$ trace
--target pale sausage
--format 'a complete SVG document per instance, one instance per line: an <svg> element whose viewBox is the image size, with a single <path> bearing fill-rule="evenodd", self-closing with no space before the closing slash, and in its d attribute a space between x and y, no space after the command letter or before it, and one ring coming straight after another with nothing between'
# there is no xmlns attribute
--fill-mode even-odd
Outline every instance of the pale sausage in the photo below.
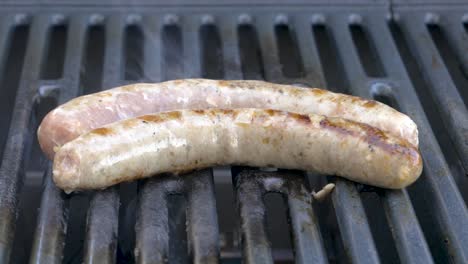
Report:
<svg viewBox="0 0 468 264"><path fill-rule="evenodd" d="M259 81L220 81L201 79L185 79L152 84L134 84L116 88L98 93L76 98L50 112L43 120L38 131L39 142L42 149L50 159L53 159L55 149L84 133L116 121L152 113L181 109L234 108L268 108L305 114L317 114L332 117L339 117L358 122L365 123L407 140L416 147L418 146L418 132L416 124L407 116L384 104L374 101L348 95L330 92L319 89L303 88L287 85L282 85Z"/></svg>

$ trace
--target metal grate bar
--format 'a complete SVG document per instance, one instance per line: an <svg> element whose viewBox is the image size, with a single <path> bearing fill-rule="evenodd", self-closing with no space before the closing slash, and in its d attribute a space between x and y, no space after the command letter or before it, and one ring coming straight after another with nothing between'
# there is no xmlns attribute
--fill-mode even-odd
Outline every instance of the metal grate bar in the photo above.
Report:
<svg viewBox="0 0 468 264"><path fill-rule="evenodd" d="M117 240L118 228L117 224L119 215L119 196L115 186L95 193L90 205L88 212L87 220L86 241L85 246L84 263L116 263L116 258Z"/></svg>
<svg viewBox="0 0 468 264"><path fill-rule="evenodd" d="M444 28L447 36L450 40L457 52L457 55L460 56L462 62L464 67L468 67L468 53L465 51L468 50L468 45L467 41L468 37L468 21L462 22L459 16L454 16L449 14L444 16L444 18L440 22L441 26Z"/></svg>
<svg viewBox="0 0 468 264"><path fill-rule="evenodd" d="M147 16L149 17L143 17L143 22L142 26L144 35L144 56L149 59L144 59L144 64L143 68L145 75L145 81L156 82L161 81L161 76L162 72L161 70L162 64L163 50L161 42L161 26L162 28L161 18L159 17Z"/></svg>
<svg viewBox="0 0 468 264"><path fill-rule="evenodd" d="M175 177L160 179L149 179L143 186L141 192L136 226L137 240L135 251L136 258L139 263L166 263L169 252L168 213L166 197L168 193L187 193L188 197L187 215L188 219L188 229L192 262L197 263L217 263L219 255L218 240L218 228L214 195L214 189L211 170L207 170L189 175L185 175L184 178ZM192 21L183 27L184 54L186 58L185 70L187 75L194 77L198 77L200 73L199 42L199 35L198 28L193 25L199 25L192 16L185 19ZM170 25L178 22L178 17L171 15L165 18Z"/></svg>
<svg viewBox="0 0 468 264"><path fill-rule="evenodd" d="M225 17L220 17L218 23L220 31L220 36L222 40L223 46L224 68L224 78L229 79L238 80L243 78L242 73L240 60L240 56L239 43L237 31L238 24L236 18L233 16L229 16Z"/></svg>
<svg viewBox="0 0 468 264"><path fill-rule="evenodd" d="M103 76L103 88L106 89L112 88L120 84L121 82L123 59L122 53L123 49L123 45L125 21L125 17L122 15L114 15L108 17L106 21L106 33L105 38L106 44L104 62L104 68L103 72L108 73Z"/></svg>
<svg viewBox="0 0 468 264"><path fill-rule="evenodd" d="M276 39L274 30L273 17L268 15L258 16L256 23L258 27L257 33L260 47L261 51L264 68L265 79L271 82L277 82L281 80L283 75L279 66L280 65L278 49L276 43Z"/></svg>
<svg viewBox="0 0 468 264"><path fill-rule="evenodd" d="M191 255L193 263L218 263L219 255L219 234L216 207L216 202L214 192L213 169L211 168L199 173L203 176L198 180L192 176L184 182L186 190L191 190L188 194L187 218L188 224L187 229ZM218 19L221 21L214 21L220 33L224 63L224 78L229 79L242 79L242 74L240 68L237 33L234 26L235 22L228 17ZM209 16L205 16L202 20L208 20Z"/></svg>
<svg viewBox="0 0 468 264"><path fill-rule="evenodd" d="M280 69L279 64L278 50L276 44L276 39L274 30L274 26L269 16L263 16L260 20L258 27L260 45L263 56L263 64L266 74L266 79L271 78L276 81L285 79ZM264 224L259 216L254 219L248 219L242 221L252 221L246 223L242 228L246 238L248 234L253 234L250 244L244 243L244 259L253 263L260 261L272 261L271 250L268 245L268 239L265 237ZM323 248L321 240L317 238L314 234L320 236L314 229L308 229L311 233L304 236L303 230L298 223L296 216L292 215L292 219L294 240L296 247L296 259L305 263L317 260L325 261L325 254L319 253ZM287 83L306 83L309 85L316 85L323 82L323 74L310 73L312 72L311 65L315 64L320 65L317 54L309 51L314 47L313 39L306 37L311 35L310 27L307 35L307 26L302 26L297 32L301 36L298 40L298 48L306 52L303 54L306 77L296 80L288 79ZM263 215L265 209L262 201L255 202L255 208ZM290 209L293 215L295 212L291 208L298 206L295 200L290 199ZM258 201L258 194L248 194L256 197L244 199L250 203L254 200ZM241 219L252 214L247 211L243 214L241 208ZM301 25L297 22L288 27L294 33L294 25ZM281 174L274 174L278 177L286 176ZM317 70L321 73L321 66ZM239 202L244 198L238 198ZM259 193L254 191L250 193ZM314 250L310 250L313 246ZM243 210L250 210L248 208Z"/></svg>
<svg viewBox="0 0 468 264"><path fill-rule="evenodd" d="M87 231L85 246L86 250L84 259L89 263L110 263L114 262L116 251L119 216L119 196L117 192L117 188L114 187L104 192L96 192L93 196L88 210ZM104 72L108 73L103 76L103 87L106 89L114 87L121 83L122 69L123 36L125 23L123 15L115 15L109 17L106 23L106 46L104 58ZM100 232L98 236L94 231L94 223L106 223L105 229L110 232ZM105 212L112 213L116 217L110 217ZM95 250L96 243L99 243L100 248Z"/></svg>
<svg viewBox="0 0 468 264"><path fill-rule="evenodd" d="M250 229L251 226L256 226L257 230L250 230L257 233L258 237L253 237L249 240L256 239L257 243L252 246L252 242L246 242L243 238L243 258L248 263L273 263L272 253L269 244L262 218L265 212L265 208L263 204L260 189L256 185L252 191L248 194L250 198L246 197L238 198L237 201L241 199L247 199L253 204L257 205L258 209L256 213L248 212L240 208L240 215L242 228L243 232ZM269 71L272 64L268 65L269 60L264 60L265 56L269 56L268 52L264 51L262 46L268 43L261 43L262 36L257 34L263 31L262 23L257 27L262 28L260 31L256 29L254 18L247 14L242 14L236 23L233 18L231 23L224 22L224 26L221 27L221 35L223 42L224 52L227 59L235 60L236 72L239 76L239 79L243 79L245 73L242 72L241 63L247 62L240 62L240 53L238 29L239 25L247 26L251 26L257 35L259 48L263 58L263 66L266 71L265 76L267 78L273 76ZM229 74L229 68L231 63L225 61L225 74ZM238 168L232 168L232 175L236 174ZM235 46L235 52L229 50L229 46ZM238 193L240 190L240 185L234 188ZM236 79L231 76L224 76L229 79ZM251 232L247 232L248 234L243 234L244 237L249 236ZM224 44L227 38L229 38L229 43ZM269 26L271 24L265 21L265 24ZM260 80L263 77L258 74ZM262 216L257 217L260 213Z"/></svg>
<svg viewBox="0 0 468 264"><path fill-rule="evenodd" d="M295 248L295 257L298 263L328 263L327 258L323 244L322 238L319 230L318 221L313 211L310 193L305 187L306 183L304 178L301 178L296 175L287 175L282 177L287 184L283 184L281 191L289 194L288 199L288 203ZM276 191L277 186L271 185L267 185L265 181L265 187L267 191Z"/></svg>
<svg viewBox="0 0 468 264"><path fill-rule="evenodd" d="M271 248L269 244L264 224L265 220L265 207L263 201L263 195L267 192L280 192L288 196L289 216L293 230L294 244L294 248L296 263L326 263L327 259L317 221L312 209L311 199L309 191L305 187L305 179L296 174L281 172L273 173L275 172L242 171L235 180L237 200L241 216L241 223L244 248L244 260L248 263L273 263Z"/></svg>
<svg viewBox="0 0 468 264"><path fill-rule="evenodd" d="M184 181L186 191L191 190L188 194L188 210L187 214L188 228L188 237L190 244L190 250L193 263L217 263L219 257L218 234L219 234L216 214L216 208L214 190L213 173L211 168L200 173L204 178L196 179L197 175L192 175ZM200 27L199 23L195 22L196 17L191 17L186 20L192 21L191 25L183 25L189 29L189 40L193 40L195 36L193 32L196 32L197 45L184 43L183 49L187 51L187 59L195 66L192 71L185 67L185 73L199 78L201 72L200 67L201 58L199 32L200 28L196 29L192 25ZM231 71L225 71L225 77L232 78L236 71L236 67ZM225 59L231 59L228 54L223 54ZM202 20L208 21L210 17L204 17ZM182 34L184 40L187 34Z"/></svg>
<svg viewBox="0 0 468 264"><path fill-rule="evenodd" d="M8 59L8 51L12 49L11 44L13 42L12 38L12 34L11 34L14 29L15 25L14 16L8 15L0 17L0 25L0 61L1 63L0 68L1 72L0 79L4 80L7 76L6 77L5 69L7 66L6 60ZM1 164L1 160L4 154L1 148L0 150L0 166ZM2 118L2 123L6 122ZM1 142L0 143L0 148L2 147ZM2 126L2 130L8 127L3 128ZM5 126L8 124L4 124Z"/></svg>
<svg viewBox="0 0 468 264"><path fill-rule="evenodd" d="M404 191L397 191L383 190L383 201L390 222L393 228L392 230L395 241L406 241L402 243L396 243L400 256L400 260L412 263L432 263L432 258L415 214L410 200ZM380 17L366 16L364 21L368 21L365 25L373 25L365 28L369 32L369 36L375 44L377 51L381 56L387 72L391 74L394 67L390 67L387 65L392 54L389 50L389 46L392 42L391 34L384 20ZM365 98L372 98L371 87L379 83L377 82L369 85L351 85L352 93ZM393 49L396 53L396 48L394 45Z"/></svg>
<svg viewBox="0 0 468 264"><path fill-rule="evenodd" d="M431 82L428 88L434 96L434 98L438 104L438 108L443 118L444 123L447 127L448 132L455 144L454 145L463 163L466 172L468 169L468 145L466 145L468 129L468 111L463 101L439 52L428 31L427 25L423 21L423 16L418 16L419 23L414 23L415 16L411 14L411 17L403 16L401 20L404 29L406 29L408 38L414 46L415 53L421 62L421 66L427 74L427 77ZM464 54L465 52L459 53Z"/></svg>
<svg viewBox="0 0 468 264"><path fill-rule="evenodd" d="M351 14L349 17L345 16L336 16L330 17L327 21L330 28L331 33L335 36L334 39L338 40L336 46L343 61L343 64L346 65L345 69L349 81L351 86L359 87L360 82L363 82L363 76L366 76L366 74L363 67L350 32L350 25L354 25L349 21L358 21L362 17L358 14Z"/></svg>
<svg viewBox="0 0 468 264"><path fill-rule="evenodd" d="M139 203L137 211L137 219L135 229L136 235L135 258L137 263L167 263L169 247L169 238L168 209L166 196L168 190L179 190L181 186L171 187L171 185L181 185L180 181L161 177L162 178L152 178L145 181L139 194Z"/></svg>
<svg viewBox="0 0 468 264"><path fill-rule="evenodd" d="M318 13L311 16L294 16L295 27L298 38L297 38L299 46L301 50L301 56L303 59L306 76L306 84L311 87L320 87L328 89L334 85L325 78L325 66L322 65L321 56L319 56L319 41L313 33L313 26L324 26L325 19L325 15L321 13ZM321 182L324 183L331 180L324 175L313 174L314 178L309 183L313 185ZM322 229L322 235L326 241L328 239L333 242L335 235L332 234L329 226L325 226L326 229ZM328 213L332 212L329 210L335 210L330 201L325 204L329 212L325 213L323 212L322 217ZM344 78L344 76L340 76L340 73L334 72L328 73L337 76L337 78ZM330 255L329 258L331 262L337 256ZM334 60L336 57L324 57L328 60ZM347 199L357 199L352 197ZM334 242L336 247L338 242ZM340 256L345 256L342 252ZM330 241L327 245L330 247ZM317 177L323 178L318 180ZM342 89L346 89L346 87L342 87Z"/></svg>
<svg viewBox="0 0 468 264"><path fill-rule="evenodd" d="M366 261L378 263L378 256L373 239L371 235L369 227L362 203L355 186L348 182L337 178L337 186L335 192L340 192L340 195L333 195L333 201L337 217L340 230L344 235L342 240L346 248L350 249L347 253L350 258L354 261L361 262ZM299 37L298 39L304 61L304 65L307 69L309 63L315 71L312 73L306 72L307 75L315 79L309 81L313 83L318 83L319 87L327 86L324 71L318 55L318 49L317 45L318 41L312 33L312 26L309 17L295 17L298 21L296 28ZM320 25L325 22L325 16L322 14L314 14L312 22ZM363 72L359 63L355 65L357 72ZM304 50L310 49L308 55L304 56ZM340 31L339 35L341 36L348 33ZM310 35L310 39L306 38ZM308 42L306 46L304 42ZM367 256L362 258L359 256Z"/></svg>
<svg viewBox="0 0 468 264"><path fill-rule="evenodd" d="M4 70L6 66L5 62L7 58L8 54L7 50L11 44L10 43L11 34L10 34L15 25L14 16L12 15L3 15L0 19L0 60L2 63L1 67L0 65L1 78L5 78L4 74ZM0 153L0 158L2 157ZM0 152L1 154L1 149Z"/></svg>
<svg viewBox="0 0 468 264"><path fill-rule="evenodd" d="M183 42L184 64L184 71L187 78L198 78L201 74L201 53L199 33L200 23L199 18L195 16L189 16L183 18L181 25L182 36Z"/></svg>
<svg viewBox="0 0 468 264"><path fill-rule="evenodd" d="M136 259L138 263L166 263L169 252L169 225L167 201L167 195L175 193L181 193L188 197L187 215L188 229L191 256L194 263L217 263L219 255L218 240L218 227L214 195L213 178L211 170L205 170L182 176L173 176L148 179L144 184L140 196L136 227L137 244L135 250Z"/></svg>
<svg viewBox="0 0 468 264"><path fill-rule="evenodd" d="M67 226L67 220L66 201L62 191L58 189L52 181L52 173L50 168L45 175L43 192L41 200L41 205L33 245L30 262L33 263L61 263L65 237ZM84 37L87 23L86 18L79 16L71 17L70 27L67 44L64 67L64 81L62 84L58 100L61 104L78 95L79 91L78 80L81 65L82 51L84 44ZM53 167L50 162L49 168Z"/></svg>
<svg viewBox="0 0 468 264"><path fill-rule="evenodd" d="M61 263L63 255L63 251L65 236L67 225L68 212L64 210L65 206L64 193L56 187L52 180L52 175L51 166L49 165L44 177L44 188L41 200L41 205L36 228L30 260L30 264L41 263Z"/></svg>
<svg viewBox="0 0 468 264"><path fill-rule="evenodd" d="M448 41L453 45L451 45L455 50L457 55L461 61L459 66L465 74L468 70L468 49L468 32L467 34L468 24L464 25L459 16L456 16L449 14L440 21L440 24L443 29ZM466 142L468 139L468 125L465 123L462 124L456 123L456 127L454 132L457 135L452 135L457 143L455 146L459 154L459 157L463 165L466 174L468 174L468 145ZM465 122L468 118L465 118L468 114L466 110L466 101L464 101L465 105L465 110L464 115L465 119L459 121ZM461 96L467 96L468 92ZM465 75L464 77L466 82L467 75ZM460 106L460 108L464 108Z"/></svg>
<svg viewBox="0 0 468 264"><path fill-rule="evenodd" d="M395 241L399 241L396 245L400 258L403 263L419 263L423 264L428 263L433 263L432 257L418 221L406 190L398 191L385 191L382 195L384 208L387 214L388 219L391 226L392 233Z"/></svg>
<svg viewBox="0 0 468 264"><path fill-rule="evenodd" d="M82 64L83 50L85 45L86 37L85 37L90 17L78 15L71 16L70 20L69 31L64 64L64 79L62 88L59 95L59 103L63 103L79 95L80 91L79 86L79 80Z"/></svg>
<svg viewBox="0 0 468 264"><path fill-rule="evenodd" d="M180 186L172 186L181 184L176 180L166 180L166 178L152 178L143 181L138 196L139 197L136 222L135 227L136 238L135 253L135 259L137 263L166 263L168 258L169 242L168 206L166 196L166 190L173 190L183 188ZM160 18L145 17L144 19L147 32L145 29L145 56L154 58L150 60L146 60L147 63L144 69L147 74L147 79L154 81L159 81L163 78L161 68L168 65L162 65L163 61L161 58L164 51L161 45L161 27ZM176 21L166 21L172 23ZM170 71L170 68L165 71Z"/></svg>
<svg viewBox="0 0 468 264"><path fill-rule="evenodd" d="M402 83L393 87L395 92L395 98L399 103L401 110L409 114L415 121L418 125L419 130L420 144L420 149L424 158L424 173L420 180L416 183L414 188L423 188L424 194L431 203L429 206L433 209L432 214L436 214L439 227L439 239L443 240L448 238L451 243L440 243L445 244L447 252L453 252L457 259L463 262L466 260L466 252L461 248L468 243L468 229L465 223L468 216L466 206L453 180L453 176L448 167L446 162L441 154L442 153L429 125L414 89L408 89L408 87L413 87L406 72L404 72L404 63L400 60L396 60L394 55L399 53L396 51L388 53L381 53L384 57L384 62L388 63L387 68L401 69L393 79L398 80L402 80ZM428 38L427 31L422 32L410 28L415 26L413 15L409 24L401 29L408 29L406 36L411 39L411 42L417 42L421 39L412 34L424 34ZM425 53L426 46L421 46L418 50L426 56L432 56ZM420 57L424 64L432 62ZM425 68L431 72L430 77L434 71L428 67ZM446 94L447 98L451 98L449 94ZM380 30L379 36L383 34ZM429 43L424 40L425 45ZM431 230L431 232L436 232L436 230Z"/></svg>
<svg viewBox="0 0 468 264"><path fill-rule="evenodd" d="M380 263L380 262L363 206L357 190L354 183L344 180L337 180L335 189L332 195L332 198L335 209L339 227L343 241L344 247L350 249L346 253L353 263Z"/></svg>
<svg viewBox="0 0 468 264"><path fill-rule="evenodd" d="M184 183L186 192L188 192L188 210L187 214L188 224L188 237L193 259L193 263L218 263L219 253L219 248L218 244L219 240L218 233L219 235L216 207L212 169L196 172L188 176Z"/></svg>
<svg viewBox="0 0 468 264"><path fill-rule="evenodd" d="M355 184L341 179L337 179L336 188L332 195L339 226L342 235L344 247L349 249L348 255L354 263L380 263L379 258L360 197ZM340 39L336 44L339 53L344 65L350 65L346 68L348 80L353 88L361 85L359 82L364 74L364 70L355 49L349 48L354 46L349 29L348 22L344 19L336 17L329 18L330 32L335 35L335 39Z"/></svg>
<svg viewBox="0 0 468 264"><path fill-rule="evenodd" d="M14 175L5 175L2 170L0 176L0 214L2 217L0 220L0 262L7 263L13 243L13 236L14 232L11 228L11 225L14 225L15 219L11 219L16 215L16 210L13 206L17 203L11 197L9 202L5 196L9 196L4 189L8 188L8 178L4 177L11 177ZM7 51L11 31L14 24L14 20L13 16L2 16L0 23L0 61L3 63L1 71L3 75L6 58L8 56ZM1 164L3 169L3 161L0 161L0 166ZM1 76L1 78L5 78L5 76Z"/></svg>
<svg viewBox="0 0 468 264"><path fill-rule="evenodd" d="M293 21L295 30L297 35L298 46L300 50L301 57L303 58L304 70L306 75L305 80L306 84L311 87L325 87L325 83L322 65L320 63L319 57L317 51L317 47L312 32L312 26L310 22L308 17L298 16Z"/></svg>
<svg viewBox="0 0 468 264"><path fill-rule="evenodd" d="M30 33L29 39L34 39L34 41L29 41L22 70L21 79L17 93L15 105L12 115L12 122L10 127L0 171L0 216L0 255L0 262L7 263L10 257L16 220L18 192L21 185L23 157L23 152L28 142L27 135L31 111L37 86L36 81L38 77L42 59L42 53L45 43L46 31L50 21L47 16L41 16L34 20Z"/></svg>
<svg viewBox="0 0 468 264"><path fill-rule="evenodd" d="M251 181L244 181L245 178L242 172L237 176L236 189L236 199L240 213L243 247L243 258L246 263L273 263L272 253L265 228L264 224L265 214L265 206L262 199L263 193L261 187L257 182ZM257 178L251 176L254 180Z"/></svg>
<svg viewBox="0 0 468 264"><path fill-rule="evenodd" d="M399 241L396 245L401 261L409 263L432 263L432 257L406 190L396 191L384 190L381 195L383 202L395 241ZM392 60L398 52L391 36L388 26L384 20L379 17L369 17L369 31L376 45L377 50L381 56L385 68L389 75L393 77L392 79L398 79L396 71L401 71L402 66L389 65L396 60ZM367 89L367 95L363 88L359 95L366 96L371 96L371 89ZM395 88L395 93L401 88ZM403 102L401 99L399 102Z"/></svg>

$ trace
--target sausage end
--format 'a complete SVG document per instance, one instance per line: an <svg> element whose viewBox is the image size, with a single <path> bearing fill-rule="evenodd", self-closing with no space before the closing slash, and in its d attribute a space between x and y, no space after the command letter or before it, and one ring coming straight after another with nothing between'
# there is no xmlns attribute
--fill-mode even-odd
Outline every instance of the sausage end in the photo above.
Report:
<svg viewBox="0 0 468 264"><path fill-rule="evenodd" d="M53 179L56 185L60 188L64 190L68 193L70 193L66 190L73 190L80 186L80 158L78 154L72 150L61 148L56 154L54 159L53 172Z"/></svg>
<svg viewBox="0 0 468 264"><path fill-rule="evenodd" d="M42 150L46 155L48 159L53 160L56 153L57 148L59 148L68 142L76 138L83 133L81 125L76 123L69 119L64 116L56 110L52 111L45 116L38 129L37 134L39 144Z"/></svg>

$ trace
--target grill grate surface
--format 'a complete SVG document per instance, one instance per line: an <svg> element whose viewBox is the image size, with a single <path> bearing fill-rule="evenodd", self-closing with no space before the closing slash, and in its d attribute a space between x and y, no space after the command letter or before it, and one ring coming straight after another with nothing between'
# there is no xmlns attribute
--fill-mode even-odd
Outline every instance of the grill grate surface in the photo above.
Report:
<svg viewBox="0 0 468 264"><path fill-rule="evenodd" d="M244 244L244 258L246 263L273 263L271 250L265 230L264 224L265 208L261 197L267 192L279 192L288 195L287 201L289 209L290 219L290 224L293 231L295 250L294 249L296 260L300 263L326 263L327 261L325 252L319 231L318 222L312 211L310 193L305 187L304 179L301 175L281 172L275 173L256 172L250 171L243 171L237 176L235 181L237 192L237 197L241 219L242 233Z"/></svg>
<svg viewBox="0 0 468 264"><path fill-rule="evenodd" d="M59 191L52 182L50 164L37 154L37 141L32 140L38 121L34 119L40 101L50 95L62 103L80 94L138 81L160 81L169 79L206 76L211 78L240 79L246 77L282 83L304 84L381 100L410 115L419 126L421 151L424 157L424 172L420 180L406 190L394 191L370 188L344 180L319 176L308 179L301 172L264 172L232 168L233 182L241 225L242 243L241 256L247 262L272 262L275 256L265 230L263 195L268 192L280 192L287 197L294 256L298 263L325 262L385 263L389 254L386 246L376 243L382 240L382 234L375 231L376 221L365 191L376 194L382 207L377 212L384 214L400 261L404 263L468 263L468 210L467 145L468 117L465 91L460 86L467 83L468 58L465 51L468 47L467 16L457 4L418 8L417 3L407 4L363 1L355 6L292 5L287 7L272 5L246 8L238 5L229 8L207 5L203 7L133 6L130 14L126 5L107 8L93 6L69 7L65 1L61 7L49 3L46 9L32 6L27 9L8 4L0 10L0 79L9 78L8 68L18 62L23 62L18 84L7 88L18 90L14 98L6 87L0 87L0 103L15 102L0 128L2 152L0 174L0 262L58 263L75 259L90 263L114 263L123 260L141 263L162 263L167 261L171 248L167 195L177 193L187 198L187 226L188 256L196 263L217 263L225 254L220 250L214 179L218 171L210 169L179 177L163 177L122 185L100 192L82 194L90 199L81 249L77 253L67 247L67 232L72 222L69 216L75 195L68 196ZM36 230L30 241L31 248L24 257L16 253L13 244L22 227L16 221L23 178L28 182L31 167L38 175L44 175L40 207L36 220ZM66 27L64 62L57 61L61 56L46 57L53 26ZM29 27L29 41L24 39L25 55L12 62L8 58L14 29L22 25ZM312 209L308 185L317 188L326 180L337 183L331 198ZM138 195L135 229L122 218L122 212L131 211L131 201ZM141 43L130 43L126 33L129 26L142 32ZM135 248L134 255L123 255L124 233L131 233L130 246ZM46 80L41 79L48 63L64 69L53 69L58 78ZM327 225L323 208L331 212L337 228ZM124 51L140 45L144 51L135 58ZM89 45L102 48L104 54L87 54ZM96 44L90 30L97 27L102 34ZM85 67L102 71L102 76L90 73ZM240 26L250 28L250 34L240 34ZM365 54L376 54L370 59L361 57L362 49ZM168 26L175 28L172 33L164 33ZM254 35L247 44L244 35ZM442 33L433 34L434 24ZM166 38L162 34L172 34L176 37ZM172 52L173 45L182 51Z"/></svg>

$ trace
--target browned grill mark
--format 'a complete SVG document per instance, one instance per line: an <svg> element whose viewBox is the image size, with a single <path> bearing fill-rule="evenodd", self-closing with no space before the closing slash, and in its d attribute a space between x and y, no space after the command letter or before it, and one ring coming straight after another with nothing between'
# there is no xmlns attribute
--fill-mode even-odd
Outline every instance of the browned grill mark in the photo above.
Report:
<svg viewBox="0 0 468 264"><path fill-rule="evenodd" d="M169 112L165 114L169 117L167 118L174 119L179 119L183 116L182 115L180 111L171 111L173 112Z"/></svg>
<svg viewBox="0 0 468 264"><path fill-rule="evenodd" d="M281 111L270 109L264 109L262 110L258 110L253 112L251 118L251 122L260 124L265 125L264 123L271 119L272 116L278 115Z"/></svg>
<svg viewBox="0 0 468 264"><path fill-rule="evenodd" d="M219 111L223 114L230 117L234 119L238 116L239 113L240 112L234 109L220 109Z"/></svg>
<svg viewBox="0 0 468 264"><path fill-rule="evenodd" d="M311 92L316 95L322 95L327 93L327 91L325 90L314 88L310 90L312 91Z"/></svg>
<svg viewBox="0 0 468 264"><path fill-rule="evenodd" d="M372 100L367 100L363 105L364 107L371 108L377 105L377 102Z"/></svg>
<svg viewBox="0 0 468 264"><path fill-rule="evenodd" d="M230 115L234 114L234 110L228 109L219 109L219 112L225 115Z"/></svg>
<svg viewBox="0 0 468 264"><path fill-rule="evenodd" d="M211 117L216 116L218 112L217 113L217 109L205 109L207 110L203 110L203 114L206 116L210 116Z"/></svg>
<svg viewBox="0 0 468 264"><path fill-rule="evenodd" d="M147 122L151 122L158 123L164 121L164 117L163 119L160 115L143 115L145 116L136 117L139 119Z"/></svg>
<svg viewBox="0 0 468 264"><path fill-rule="evenodd" d="M356 126L366 133L360 138L370 145L378 147L383 150L389 153L394 154L401 154L406 157L414 163L419 165L422 162L421 157L417 149L415 148L405 140L399 139L394 143L389 142L389 139L386 133L376 128L369 125L355 122L348 121L349 124L342 122L329 119L325 118L320 121L320 126L327 129L330 129L344 135L359 136L359 133L351 130L351 126Z"/></svg>
<svg viewBox="0 0 468 264"><path fill-rule="evenodd" d="M353 131L349 130L349 128L345 125L347 124L340 124L336 122L334 122L326 118L325 118L320 121L320 125L323 129L324 128L335 131L341 134L348 135L354 135L357 134Z"/></svg>
<svg viewBox="0 0 468 264"><path fill-rule="evenodd" d="M113 134L114 131L112 129L104 127L100 128L98 128L91 131L92 134L96 134L99 135L104 136Z"/></svg>
<svg viewBox="0 0 468 264"><path fill-rule="evenodd" d="M194 113L202 115L203 113L204 115L204 110L200 109L191 110L194 112Z"/></svg>
<svg viewBox="0 0 468 264"><path fill-rule="evenodd" d="M369 139L368 141L372 143L382 142L384 141L388 141L388 138L386 134L380 130L370 126L361 126L366 133L366 134Z"/></svg>
<svg viewBox="0 0 468 264"><path fill-rule="evenodd" d="M132 129L140 124L140 122L136 119L129 119L124 121L120 124L122 124L122 128L125 129Z"/></svg>
<svg viewBox="0 0 468 264"><path fill-rule="evenodd" d="M309 116L307 115L306 115L295 113L288 112L287 114L289 118L295 119L295 120L299 122L307 125L311 123L311 120Z"/></svg>

